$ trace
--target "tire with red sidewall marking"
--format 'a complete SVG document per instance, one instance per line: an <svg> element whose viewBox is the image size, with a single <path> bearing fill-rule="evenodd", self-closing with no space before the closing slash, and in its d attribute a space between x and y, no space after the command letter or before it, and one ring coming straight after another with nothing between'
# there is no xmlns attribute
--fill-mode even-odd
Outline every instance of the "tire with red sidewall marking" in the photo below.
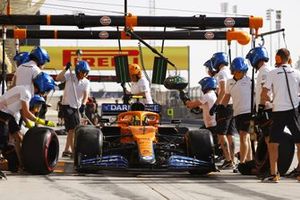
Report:
<svg viewBox="0 0 300 200"><path fill-rule="evenodd" d="M51 173L54 169L58 161L59 151L59 143L58 138L54 130L44 127L35 127L28 130L25 135L23 139L22 148L22 155L23 163L25 170L33 174L47 174Z"/></svg>

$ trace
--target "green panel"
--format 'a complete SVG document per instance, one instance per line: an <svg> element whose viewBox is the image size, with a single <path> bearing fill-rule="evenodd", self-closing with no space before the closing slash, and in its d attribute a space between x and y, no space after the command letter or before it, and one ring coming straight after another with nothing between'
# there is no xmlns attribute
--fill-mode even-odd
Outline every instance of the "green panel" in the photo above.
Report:
<svg viewBox="0 0 300 200"><path fill-rule="evenodd" d="M115 56L114 58L116 74L118 83L123 82L130 82L129 72L128 63L128 56L126 55L118 55L120 56Z"/></svg>
<svg viewBox="0 0 300 200"><path fill-rule="evenodd" d="M168 64L166 59L159 57L155 57L154 60L153 68L152 79L152 83L157 84L163 84L166 77L167 65Z"/></svg>

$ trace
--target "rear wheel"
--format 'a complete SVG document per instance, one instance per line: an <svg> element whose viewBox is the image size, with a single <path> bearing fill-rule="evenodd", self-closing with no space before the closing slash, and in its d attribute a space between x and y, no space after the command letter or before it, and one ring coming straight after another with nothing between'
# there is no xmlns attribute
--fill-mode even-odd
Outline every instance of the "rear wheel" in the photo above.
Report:
<svg viewBox="0 0 300 200"><path fill-rule="evenodd" d="M203 167L203 169L191 170L190 171L191 174L206 174L214 170L214 164L213 160L214 156L214 145L212 135L210 131L206 129L201 129L199 130L192 130L188 132L187 132L186 136L187 152L189 157L191 157L204 161L211 163L211 167Z"/></svg>
<svg viewBox="0 0 300 200"><path fill-rule="evenodd" d="M289 169L292 162L294 156L295 146L291 135L287 133L284 133L281 141L280 142L278 152L278 170L281 175L284 175L288 170ZM258 144L256 153L255 157L256 161L256 164L260 174L265 174L270 169L268 152L267 148L267 144L265 143L264 138L261 138Z"/></svg>
<svg viewBox="0 0 300 200"><path fill-rule="evenodd" d="M47 174L51 173L54 169L57 163L59 154L59 143L58 138L54 130L44 127L35 127L27 131L23 139L22 148L22 154L23 162L25 170L31 173L36 174Z"/></svg>
<svg viewBox="0 0 300 200"><path fill-rule="evenodd" d="M80 161L83 159L87 159L101 157L102 155L103 137L102 133L100 129L93 126L80 126L75 129L74 154L74 163L75 167L78 172L87 173L92 173L97 171L97 169L85 169L80 165Z"/></svg>

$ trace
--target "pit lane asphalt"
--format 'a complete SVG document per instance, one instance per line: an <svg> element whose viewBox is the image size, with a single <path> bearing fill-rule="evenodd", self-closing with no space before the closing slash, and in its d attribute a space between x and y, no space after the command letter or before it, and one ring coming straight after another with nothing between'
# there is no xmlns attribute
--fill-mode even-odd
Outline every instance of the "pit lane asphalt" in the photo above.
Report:
<svg viewBox="0 0 300 200"><path fill-rule="evenodd" d="M62 158L61 154L65 144L66 136L59 136L60 148L60 154L59 163L55 172L48 175L33 175L7 172L8 180L0 180L0 200L14 200L18 199L27 200L69 200L74 200L123 199L206 199L266 199L270 200L289 199L300 199L300 193L299 191L300 183L294 179L282 178L279 184L269 183L263 183L254 176L245 176L235 173L230 170L223 170L219 172L212 173L206 176L193 176L185 172L181 173L168 172L138 173L119 171L103 171L97 174L77 174L73 169L73 164L71 158ZM295 158L291 169L296 165Z"/></svg>

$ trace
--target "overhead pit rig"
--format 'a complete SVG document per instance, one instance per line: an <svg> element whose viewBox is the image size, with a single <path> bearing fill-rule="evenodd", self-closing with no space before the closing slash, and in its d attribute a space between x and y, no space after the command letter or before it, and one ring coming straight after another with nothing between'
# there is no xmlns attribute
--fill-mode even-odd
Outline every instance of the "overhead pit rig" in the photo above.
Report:
<svg viewBox="0 0 300 200"><path fill-rule="evenodd" d="M95 31L86 31L76 30L72 31L60 30L38 30L16 29L6 31L1 33L3 38L26 39L99 39L104 40L113 39L124 40L139 39L146 47L152 48L142 40L150 39L148 40L227 40L229 45L232 40L236 40L239 44L244 45L248 44L251 39L250 33L243 31L233 29L236 28L250 28L251 32L257 36L259 28L263 27L263 19L260 17L207 17L203 15L189 17L171 16L136 16L129 14L125 16L91 16L81 13L77 15L4 15L0 16L0 23L3 27L13 25L35 25L58 26L75 26L81 29L89 27L116 27L118 31L109 31L105 30ZM165 31L134 31L134 27L164 27ZM115 81L115 78L109 79L101 79L96 77L90 77L92 81ZM227 31L211 31L207 29L218 29L220 28L227 28ZM153 52L163 58L153 47L152 50ZM176 69L175 65L168 60L167 62ZM166 28L176 29L172 31L166 31ZM124 27L124 30L119 31L119 27Z"/></svg>
<svg viewBox="0 0 300 200"><path fill-rule="evenodd" d="M124 27L124 30L120 31L107 31L103 30L99 31L67 31L55 30L51 31L43 30L32 30L20 29L8 30L6 34L9 38L22 39L101 39L138 39L132 36L133 32L143 39L149 39L153 40L158 39L163 40L167 39L182 40L236 40L243 45L247 44L250 40L249 34L247 32L239 31L235 31L234 28L247 28L254 29L257 36L259 30L263 25L263 21L261 17L207 17L204 15L189 17L159 16L135 16L131 15L123 16L89 16L82 13L77 15L4 15L0 16L0 25L36 25L59 26L76 26L80 29L94 27ZM175 31L134 31L133 27L156 27L175 28ZM203 31L209 29L217 29L219 28L231 28L231 30L218 32L219 31Z"/></svg>

